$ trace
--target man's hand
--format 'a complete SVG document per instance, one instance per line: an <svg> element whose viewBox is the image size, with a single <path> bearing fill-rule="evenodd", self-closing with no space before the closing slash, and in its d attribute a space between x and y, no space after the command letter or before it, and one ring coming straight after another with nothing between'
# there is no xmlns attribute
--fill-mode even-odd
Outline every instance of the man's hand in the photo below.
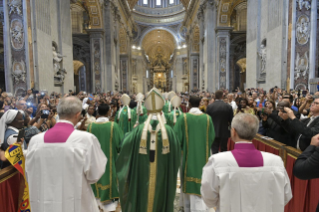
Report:
<svg viewBox="0 0 319 212"><path fill-rule="evenodd" d="M1 150L0 151L0 160L3 161L7 161L6 157L5 156L5 151Z"/></svg>
<svg viewBox="0 0 319 212"><path fill-rule="evenodd" d="M291 108L285 107L284 109L290 119L292 120L296 118L294 114L293 110L289 109Z"/></svg>
<svg viewBox="0 0 319 212"><path fill-rule="evenodd" d="M289 117L287 113L284 113L280 111L278 114L278 116L282 118L283 120L287 120Z"/></svg>
<svg viewBox="0 0 319 212"><path fill-rule="evenodd" d="M310 145L312 145L318 147L319 145L319 134L316 135L312 137Z"/></svg>

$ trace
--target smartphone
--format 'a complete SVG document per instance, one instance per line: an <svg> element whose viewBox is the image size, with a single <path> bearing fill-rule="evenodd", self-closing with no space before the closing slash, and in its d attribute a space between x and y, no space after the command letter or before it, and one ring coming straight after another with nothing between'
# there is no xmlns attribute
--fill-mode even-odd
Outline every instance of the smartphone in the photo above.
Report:
<svg viewBox="0 0 319 212"><path fill-rule="evenodd" d="M19 130L19 131L17 139L17 142L20 142L21 139L24 138L25 134L25 129L23 129Z"/></svg>
<svg viewBox="0 0 319 212"><path fill-rule="evenodd" d="M83 117L85 117L87 112L84 108L81 113Z"/></svg>
<svg viewBox="0 0 319 212"><path fill-rule="evenodd" d="M48 110L41 110L41 118L45 119L48 118L48 117L50 113L50 111Z"/></svg>

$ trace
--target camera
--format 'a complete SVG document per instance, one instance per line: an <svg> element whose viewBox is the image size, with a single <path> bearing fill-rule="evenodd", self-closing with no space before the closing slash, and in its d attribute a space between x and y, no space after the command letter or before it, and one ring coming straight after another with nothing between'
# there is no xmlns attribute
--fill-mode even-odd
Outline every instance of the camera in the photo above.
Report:
<svg viewBox="0 0 319 212"><path fill-rule="evenodd" d="M41 110L41 118L45 119L48 118L48 117L50 113L50 111L48 110Z"/></svg>

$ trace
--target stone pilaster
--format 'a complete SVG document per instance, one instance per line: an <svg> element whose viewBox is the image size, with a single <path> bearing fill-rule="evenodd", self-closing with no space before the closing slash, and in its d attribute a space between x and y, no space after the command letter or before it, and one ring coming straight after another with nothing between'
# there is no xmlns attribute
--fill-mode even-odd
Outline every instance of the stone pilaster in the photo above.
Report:
<svg viewBox="0 0 319 212"><path fill-rule="evenodd" d="M229 65L230 59L230 33L232 29L232 27L223 27L221 28L217 28L217 33L216 42L217 46L216 50L216 77L218 80L218 89L229 89L230 87L230 70L229 72L230 63Z"/></svg>
<svg viewBox="0 0 319 212"><path fill-rule="evenodd" d="M3 33L4 41L5 73L6 87L6 91L15 94L20 95L24 93L29 88L31 88L31 81L34 82L30 77L30 70L29 47L29 39L28 30L30 25L30 21L28 19L28 12L30 12L30 1L23 1L21 0L17 1L7 0L3 1L4 28Z"/></svg>
<svg viewBox="0 0 319 212"><path fill-rule="evenodd" d="M104 35L104 31L99 29L89 29L91 30L87 30L90 36L90 40L91 60L91 66L92 74L91 78L93 82L91 83L93 92L105 92L105 87L106 82L104 80L107 74L106 75L105 67L103 61L105 57L104 50L104 41L103 39Z"/></svg>

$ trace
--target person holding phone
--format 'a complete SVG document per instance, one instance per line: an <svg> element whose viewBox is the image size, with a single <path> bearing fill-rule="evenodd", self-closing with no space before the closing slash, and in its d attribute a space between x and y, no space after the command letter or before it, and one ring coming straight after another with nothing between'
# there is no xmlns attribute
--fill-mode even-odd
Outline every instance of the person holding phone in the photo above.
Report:
<svg viewBox="0 0 319 212"><path fill-rule="evenodd" d="M46 131L54 126L56 122L53 111L50 111L46 105L44 104L40 104L36 113L36 117L30 122L30 126L31 125L36 127L42 132Z"/></svg>

